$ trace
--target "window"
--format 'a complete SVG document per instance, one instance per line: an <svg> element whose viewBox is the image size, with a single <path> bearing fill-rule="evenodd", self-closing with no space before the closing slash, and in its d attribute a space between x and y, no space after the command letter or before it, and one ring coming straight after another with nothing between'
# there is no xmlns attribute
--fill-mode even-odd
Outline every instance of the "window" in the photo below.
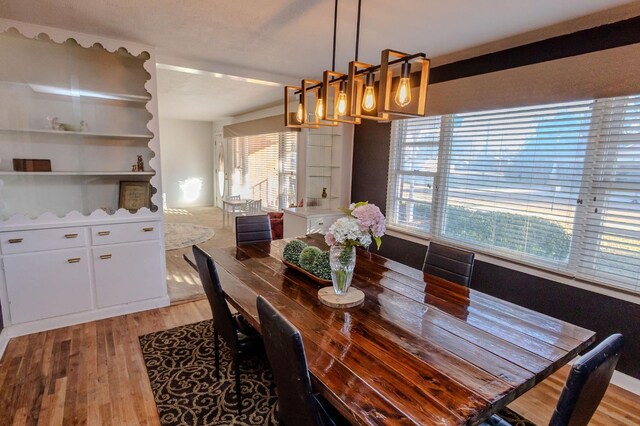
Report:
<svg viewBox="0 0 640 426"><path fill-rule="evenodd" d="M296 198L297 139L297 132L284 132L232 138L234 171L232 181L232 194L262 201L263 209L280 210L289 206Z"/></svg>
<svg viewBox="0 0 640 426"><path fill-rule="evenodd" d="M431 213L433 192L438 164L440 133L440 117L434 117L426 119L394 121L392 128L392 141L390 159L388 197L386 213L391 223L406 230L422 232L426 234L430 233L431 225Z"/></svg>
<svg viewBox="0 0 640 426"><path fill-rule="evenodd" d="M392 125L387 214L391 226L484 252L640 292L640 96L618 98L395 121Z"/></svg>

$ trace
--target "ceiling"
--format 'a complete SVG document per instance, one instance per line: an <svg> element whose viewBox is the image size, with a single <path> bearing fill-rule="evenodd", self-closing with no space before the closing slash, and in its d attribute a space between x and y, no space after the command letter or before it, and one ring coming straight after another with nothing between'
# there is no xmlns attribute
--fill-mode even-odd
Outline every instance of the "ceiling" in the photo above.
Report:
<svg viewBox="0 0 640 426"><path fill-rule="evenodd" d="M330 68L334 1L330 0L235 0L134 0L0 0L0 17L148 44L156 47L158 62L238 76L296 85L302 77L319 78L323 70ZM627 0L460 0L394 0L363 0L359 60L378 64L381 49L392 48L407 52L425 52L428 57L435 57L542 27L626 3L633 3ZM160 68L158 76L160 115L167 117L213 121L278 101L282 94L282 87L251 83L239 80ZM338 17L337 71L346 72L346 64L353 59L357 0L341 0Z"/></svg>

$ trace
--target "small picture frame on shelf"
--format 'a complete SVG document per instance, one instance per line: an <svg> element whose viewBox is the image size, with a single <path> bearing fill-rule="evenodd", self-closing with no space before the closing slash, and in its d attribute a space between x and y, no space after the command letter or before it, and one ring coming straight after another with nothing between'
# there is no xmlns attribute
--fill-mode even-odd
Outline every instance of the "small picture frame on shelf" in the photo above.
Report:
<svg viewBox="0 0 640 426"><path fill-rule="evenodd" d="M125 181L121 181L119 188L119 195L118 208L123 208L129 210L130 212L134 212L144 207L150 208L151 187L149 182Z"/></svg>

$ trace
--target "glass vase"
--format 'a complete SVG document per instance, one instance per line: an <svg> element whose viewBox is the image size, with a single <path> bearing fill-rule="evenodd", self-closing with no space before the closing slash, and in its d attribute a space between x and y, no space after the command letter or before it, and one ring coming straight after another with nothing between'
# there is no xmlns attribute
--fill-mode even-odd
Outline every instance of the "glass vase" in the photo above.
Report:
<svg viewBox="0 0 640 426"><path fill-rule="evenodd" d="M334 291L338 295L343 295L347 293L351 283L356 260L356 254L355 247L349 247L337 244L330 247L330 260L331 274Z"/></svg>

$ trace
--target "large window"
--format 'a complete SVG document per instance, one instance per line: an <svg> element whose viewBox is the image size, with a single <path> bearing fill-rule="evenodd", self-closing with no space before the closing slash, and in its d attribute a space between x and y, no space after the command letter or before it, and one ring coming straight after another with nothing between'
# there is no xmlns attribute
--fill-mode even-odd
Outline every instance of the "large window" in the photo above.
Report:
<svg viewBox="0 0 640 426"><path fill-rule="evenodd" d="M297 132L284 132L232 138L234 171L232 179L232 194L256 200L262 200L262 207L269 210L280 210L289 206L296 198L297 139Z"/></svg>
<svg viewBox="0 0 640 426"><path fill-rule="evenodd" d="M462 246L635 291L640 290L640 96L629 97L396 121L392 125L387 215L391 226Z"/></svg>

